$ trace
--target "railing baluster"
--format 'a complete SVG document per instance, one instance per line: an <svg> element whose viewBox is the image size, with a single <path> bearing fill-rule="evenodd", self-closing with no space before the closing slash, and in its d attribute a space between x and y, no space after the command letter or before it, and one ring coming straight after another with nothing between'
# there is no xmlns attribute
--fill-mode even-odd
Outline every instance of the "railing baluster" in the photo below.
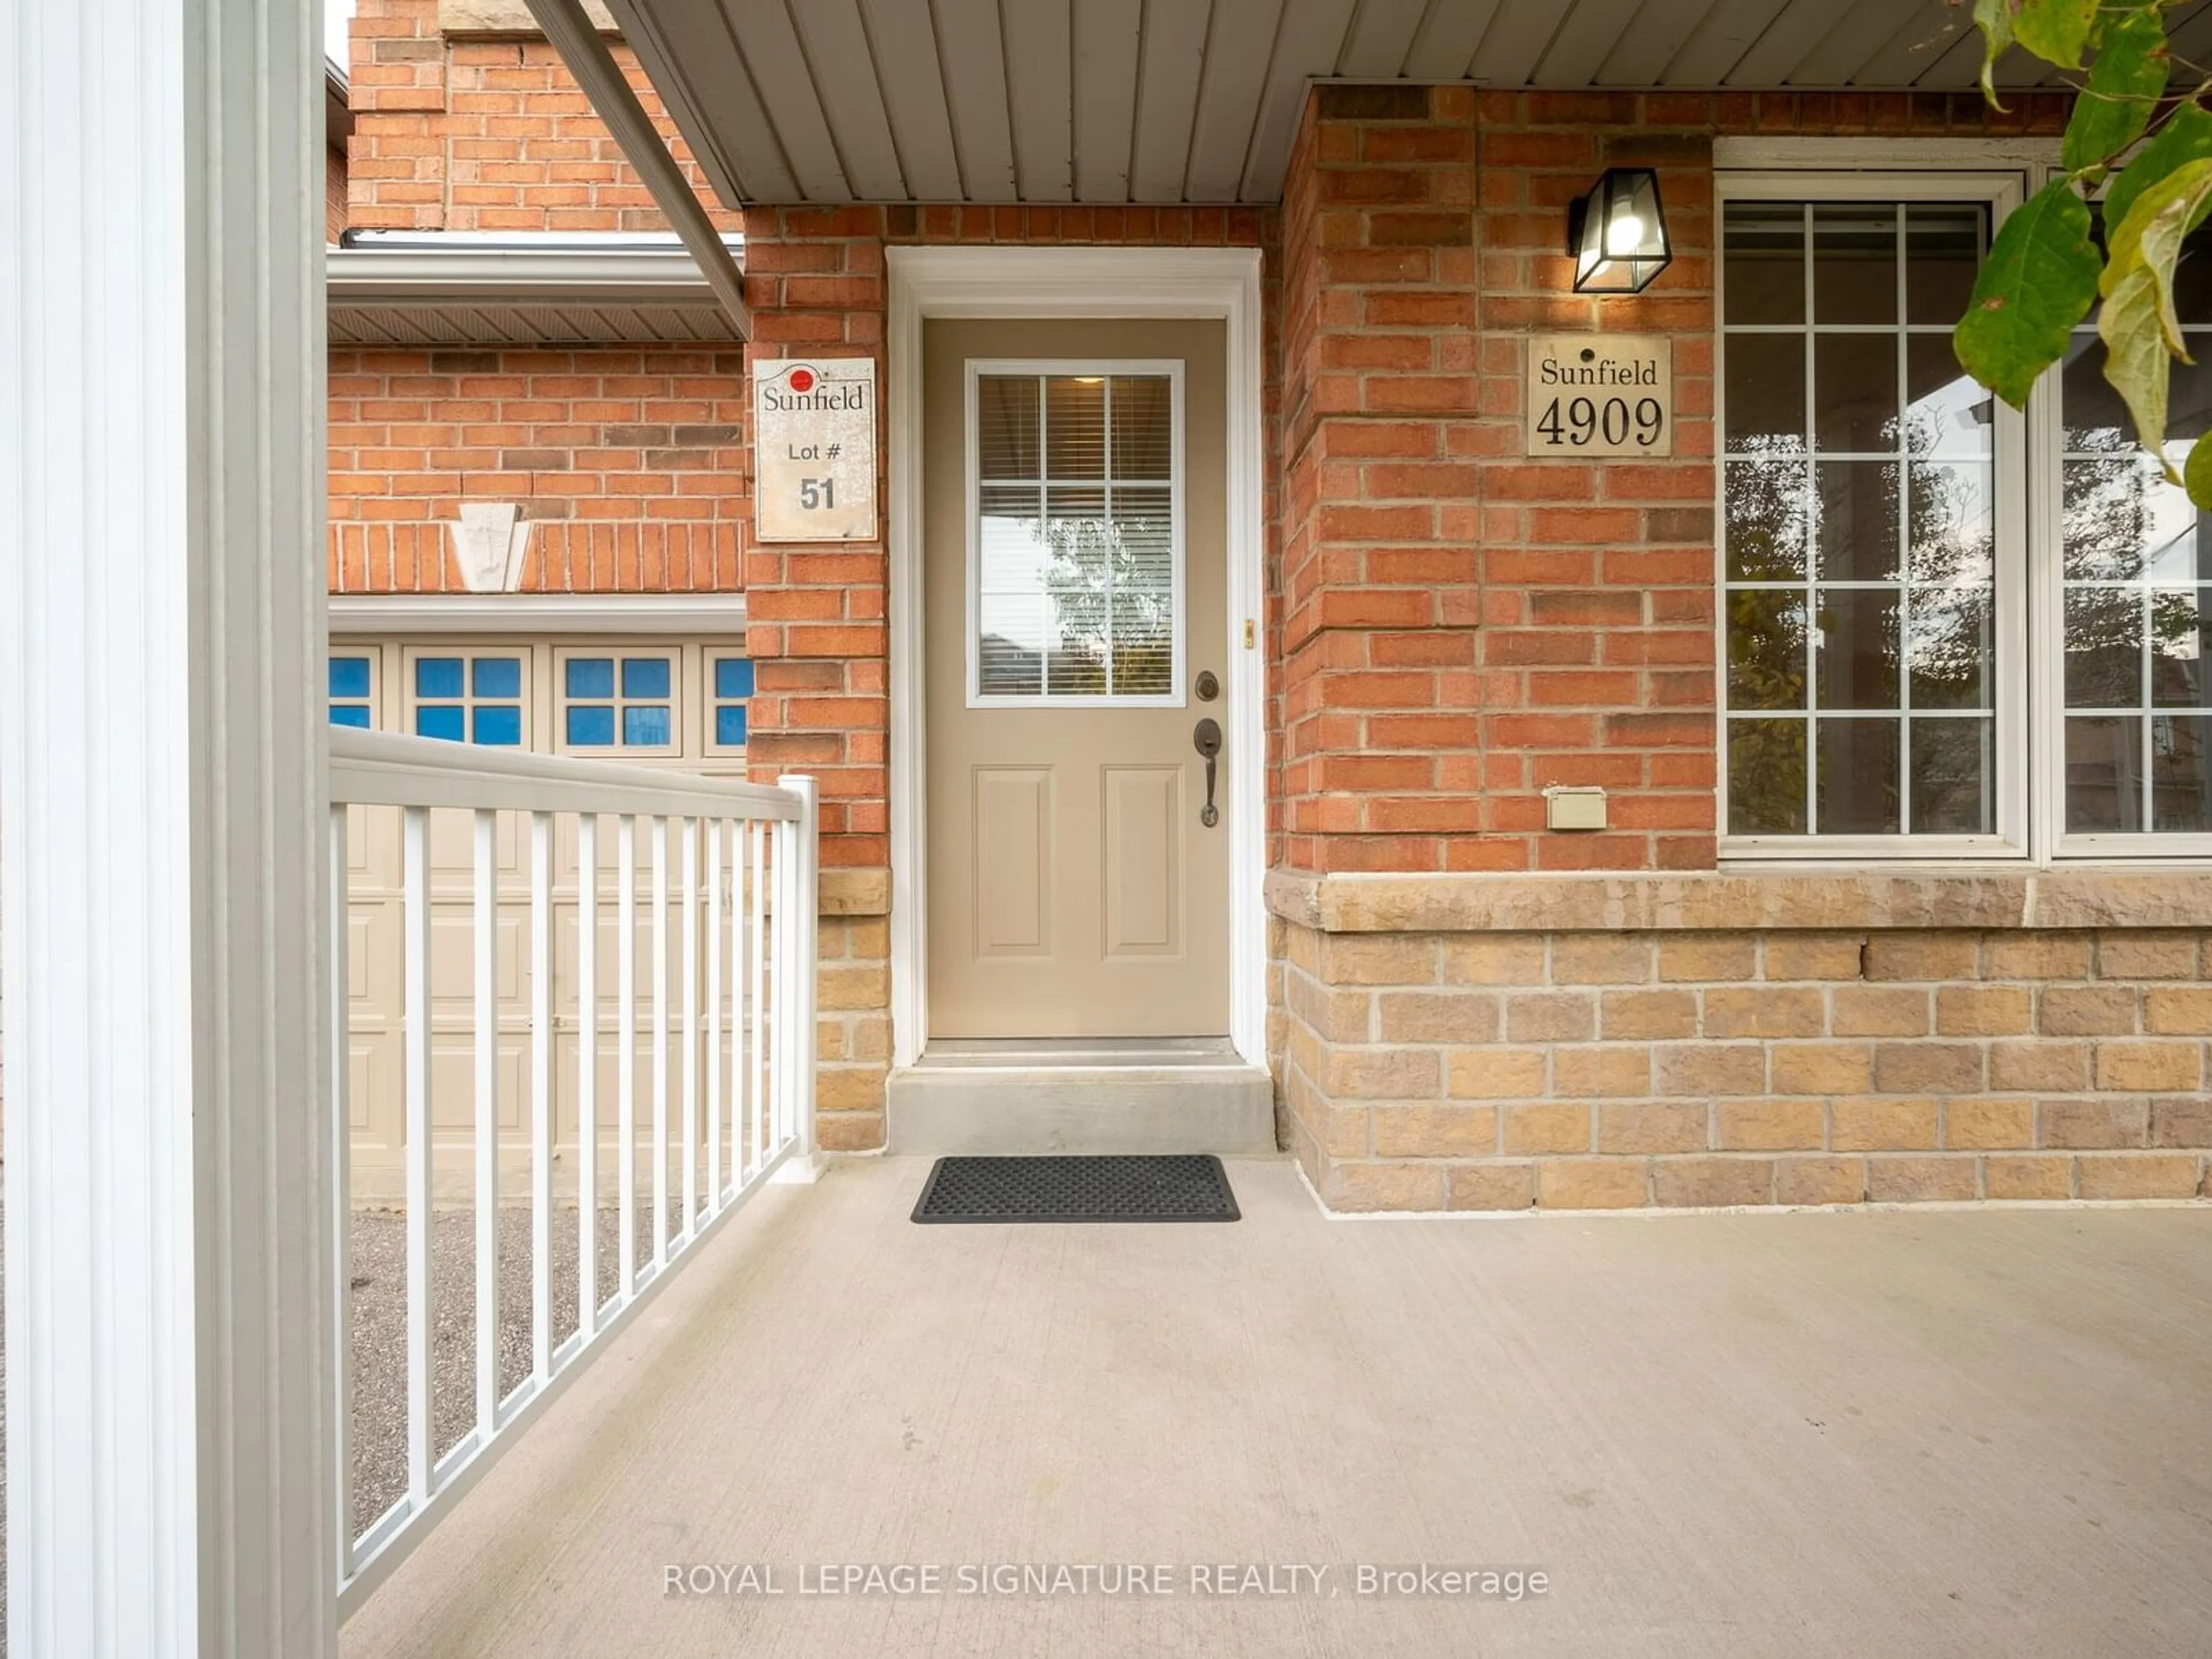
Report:
<svg viewBox="0 0 2212 1659"><path fill-rule="evenodd" d="M731 1074L728 1180L726 1194L741 1188L745 1180L747 1131L746 1107L751 1057L747 1047L745 1012L750 960L747 937L750 893L746 882L750 848L747 826L742 820L730 823L732 879L731 933L732 969L729 998Z"/></svg>
<svg viewBox="0 0 2212 1659"><path fill-rule="evenodd" d="M551 814L538 811L532 815L532 1372L537 1386L542 1390L551 1376L551 1198L554 1081L552 866Z"/></svg>
<svg viewBox="0 0 2212 1659"><path fill-rule="evenodd" d="M730 1093L730 1185L741 1190L748 1181L748 1171L760 1163L752 1151L752 1113L759 1109L753 1073L761 1055L761 1030L752 1022L751 990L730 986L730 1062L739 1080ZM737 915L730 924L734 957L744 966L745 988L752 984L752 963L759 952L759 938L752 937L752 894L758 890L761 874L752 854L752 825L740 818L730 829L730 860L744 872L737 883Z"/></svg>
<svg viewBox="0 0 2212 1659"><path fill-rule="evenodd" d="M617 819L618 917L617 968L617 1133L618 1299L626 1300L631 1293L635 1279L635 819L626 813Z"/></svg>
<svg viewBox="0 0 2212 1659"><path fill-rule="evenodd" d="M699 1029L698 990L699 949L698 819L686 817L682 834L684 1047L683 1074L682 1192L684 1215L681 1237L688 1243L696 1228L696 1112L698 1098Z"/></svg>
<svg viewBox="0 0 2212 1659"><path fill-rule="evenodd" d="M498 1043L496 988L496 813L480 809L474 814L475 1052L476 1366L477 1432L481 1442L489 1439L495 1422L497 1402L499 1293L498 1263L499 1192Z"/></svg>
<svg viewBox="0 0 2212 1659"><path fill-rule="evenodd" d="M816 780L787 774L776 781L799 799L799 817L777 824L779 893L790 928L787 957L793 971L779 981L777 997L787 1016L779 1028L780 1043L775 1063L785 1083L779 1093L782 1136L792 1145L791 1156L811 1171L816 1148L814 1104L818 935L818 812ZM777 940L781 945L787 937L780 922Z"/></svg>
<svg viewBox="0 0 2212 1659"><path fill-rule="evenodd" d="M598 895L597 813L586 811L578 816L578 1104L577 1160L579 1232L578 1270L579 1279L578 1332L587 1341L597 1328L597 938Z"/></svg>
<svg viewBox="0 0 2212 1659"><path fill-rule="evenodd" d="M753 900L752 1004L754 1103L757 1116L764 1121L774 1110L770 1097L770 1035L768 1022L768 996L767 968L770 940L769 927L769 883L767 827L757 820L748 829L755 873ZM771 1144L780 1146L780 1136Z"/></svg>
<svg viewBox="0 0 2212 1659"><path fill-rule="evenodd" d="M790 1000L788 989L793 975L794 933L790 900L793 872L791 825L778 823L770 834L775 895L772 943L774 957L771 994L774 1006L765 1017L771 1049L769 1083L779 1150L784 1144L792 1115L792 1089L786 1058L789 1047L787 1025Z"/></svg>
<svg viewBox="0 0 2212 1659"><path fill-rule="evenodd" d="M429 1499L432 1468L430 1194L431 1174L429 922L428 808L411 806L403 809L404 1107L408 1491L412 1504L418 1509Z"/></svg>
<svg viewBox="0 0 2212 1659"><path fill-rule="evenodd" d="M724 901L721 878L722 822L709 818L702 823L706 839L707 904L707 941L706 1002L707 1045L705 1106L706 1175L704 1208L710 1215L718 1206L720 1188L720 1164L722 1091L721 1000Z"/></svg>
<svg viewBox="0 0 2212 1659"><path fill-rule="evenodd" d="M653 1261L657 1270L665 1267L667 1235L668 1076L667 1053L669 1038L667 992L668 821L664 815L653 818L653 1172L652 1180L653 1238Z"/></svg>
<svg viewBox="0 0 2212 1659"><path fill-rule="evenodd" d="M350 1337L352 1198L350 1176L350 914L348 807L341 803L331 807L328 825L328 937L333 949L327 988L329 1083L333 1254L330 1289L336 1319L331 1359L333 1376L339 1577L349 1577L354 1563L354 1541Z"/></svg>

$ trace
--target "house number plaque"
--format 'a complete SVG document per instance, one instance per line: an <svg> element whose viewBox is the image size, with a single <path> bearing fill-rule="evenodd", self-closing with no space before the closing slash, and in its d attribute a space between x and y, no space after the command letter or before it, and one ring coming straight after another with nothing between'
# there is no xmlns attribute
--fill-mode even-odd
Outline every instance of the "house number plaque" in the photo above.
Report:
<svg viewBox="0 0 2212 1659"><path fill-rule="evenodd" d="M1582 333L1531 337L1528 346L1524 452L1529 457L1670 457L1673 443L1671 340L1644 335Z"/></svg>
<svg viewBox="0 0 2212 1659"><path fill-rule="evenodd" d="M754 382L756 538L763 544L874 539L878 532L875 495L877 414L876 365L871 357L758 364Z"/></svg>

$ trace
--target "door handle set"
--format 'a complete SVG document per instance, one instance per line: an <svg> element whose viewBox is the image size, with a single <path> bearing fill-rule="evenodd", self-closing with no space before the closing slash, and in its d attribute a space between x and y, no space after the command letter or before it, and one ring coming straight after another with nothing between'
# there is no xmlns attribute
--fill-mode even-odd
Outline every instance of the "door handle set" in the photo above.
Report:
<svg viewBox="0 0 2212 1659"><path fill-rule="evenodd" d="M1215 802L1218 757L1224 744L1220 725L1211 717L1200 719L1194 731L1194 747L1205 761L1205 801L1200 815L1201 824L1209 829L1216 826L1220 819Z"/></svg>

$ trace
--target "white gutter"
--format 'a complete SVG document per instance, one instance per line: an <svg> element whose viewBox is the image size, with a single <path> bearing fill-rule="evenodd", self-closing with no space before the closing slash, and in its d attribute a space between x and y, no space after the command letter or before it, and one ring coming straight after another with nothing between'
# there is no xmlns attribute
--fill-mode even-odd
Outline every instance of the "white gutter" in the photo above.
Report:
<svg viewBox="0 0 2212 1659"><path fill-rule="evenodd" d="M698 269L729 315L740 338L750 340L753 332L739 270L708 216L579 0L528 0L530 11L674 229L697 263Z"/></svg>
<svg viewBox="0 0 2212 1659"><path fill-rule="evenodd" d="M505 246L462 243L454 246L340 246L325 252L329 295L333 304L403 306L447 303L585 301L659 303L684 302L715 303L718 295L691 254L679 246L599 248L516 246L510 237Z"/></svg>
<svg viewBox="0 0 2212 1659"><path fill-rule="evenodd" d="M332 594L328 600L328 630L333 636L453 635L487 635L520 632L533 635L701 635L742 638L747 611L743 593L690 592L678 593L521 594L415 593Z"/></svg>

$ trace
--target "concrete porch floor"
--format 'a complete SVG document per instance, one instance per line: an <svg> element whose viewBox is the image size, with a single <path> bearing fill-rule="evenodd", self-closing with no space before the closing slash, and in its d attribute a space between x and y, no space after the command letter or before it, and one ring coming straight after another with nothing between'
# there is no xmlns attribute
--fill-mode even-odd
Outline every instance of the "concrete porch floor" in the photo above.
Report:
<svg viewBox="0 0 2212 1659"><path fill-rule="evenodd" d="M906 1219L929 1165L889 1158L839 1165L816 1188L767 1190L597 1363L347 1626L346 1656L1065 1655L2200 1655L2212 1625L2212 1210L2011 1211L1335 1223L1319 1215L1287 1162L1232 1161L1242 1224L1143 1227L913 1227ZM1159 1563L1175 1567L1172 1596L957 1595L958 1564ZM1540 1568L1551 1590L1520 1601L1354 1595L1355 1563ZM940 1594L830 1599L798 1594L802 1565L939 1564ZM1206 1563L1329 1568L1322 1593L1231 1599L1192 1593L1189 1568ZM665 1565L768 1565L781 1595L664 1595Z"/></svg>

